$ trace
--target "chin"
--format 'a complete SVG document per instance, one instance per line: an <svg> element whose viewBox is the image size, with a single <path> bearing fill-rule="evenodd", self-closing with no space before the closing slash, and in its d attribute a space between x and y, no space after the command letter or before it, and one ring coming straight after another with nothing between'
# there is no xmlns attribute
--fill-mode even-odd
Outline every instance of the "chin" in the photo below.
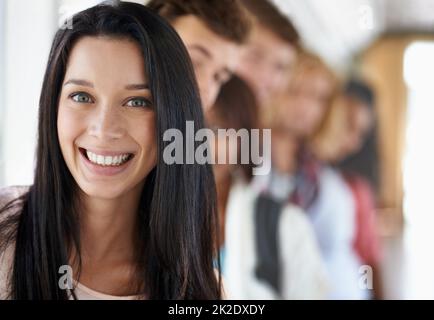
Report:
<svg viewBox="0 0 434 320"><path fill-rule="evenodd" d="M87 183L83 184L79 184L81 191L89 197L102 199L107 200L113 200L119 198L127 193L128 189L118 184L112 183L114 184L106 183Z"/></svg>

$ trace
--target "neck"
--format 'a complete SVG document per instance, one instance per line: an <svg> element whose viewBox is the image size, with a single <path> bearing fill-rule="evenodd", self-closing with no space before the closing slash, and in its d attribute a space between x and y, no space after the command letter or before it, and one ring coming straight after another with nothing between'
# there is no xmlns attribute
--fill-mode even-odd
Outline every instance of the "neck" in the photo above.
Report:
<svg viewBox="0 0 434 320"><path fill-rule="evenodd" d="M116 199L105 199L93 197L86 195L81 195L82 210L80 214L80 225L81 245L83 260L91 260L95 262L102 261L132 261L134 256L137 220L137 215L141 193L143 185L135 188L126 194Z"/></svg>
<svg viewBox="0 0 434 320"><path fill-rule="evenodd" d="M284 174L291 174L295 171L296 165L296 155L298 151L299 145L297 140L289 131L285 130L280 130L278 127L275 131L273 128L272 143L272 153L273 169L279 173Z"/></svg>

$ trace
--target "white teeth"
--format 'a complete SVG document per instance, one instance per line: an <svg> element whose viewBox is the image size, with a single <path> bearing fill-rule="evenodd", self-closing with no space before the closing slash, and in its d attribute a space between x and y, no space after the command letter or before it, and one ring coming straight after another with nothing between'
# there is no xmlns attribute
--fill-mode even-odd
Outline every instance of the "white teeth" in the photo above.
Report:
<svg viewBox="0 0 434 320"><path fill-rule="evenodd" d="M104 156L100 155L98 155L97 158L97 163L101 165L105 164Z"/></svg>
<svg viewBox="0 0 434 320"><path fill-rule="evenodd" d="M123 154L116 156L105 156L96 154L86 150L86 154L89 160L94 163L99 165L106 166L118 166L126 162L129 158L129 154Z"/></svg>
<svg viewBox="0 0 434 320"><path fill-rule="evenodd" d="M110 165L112 162L112 157L110 156L106 157L105 158L105 163L103 164L107 165Z"/></svg>

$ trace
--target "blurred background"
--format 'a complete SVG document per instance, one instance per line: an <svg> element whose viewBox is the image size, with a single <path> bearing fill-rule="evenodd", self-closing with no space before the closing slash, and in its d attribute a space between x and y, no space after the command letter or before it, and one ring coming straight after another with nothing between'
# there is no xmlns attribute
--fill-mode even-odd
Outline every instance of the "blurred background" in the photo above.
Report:
<svg viewBox="0 0 434 320"><path fill-rule="evenodd" d="M434 239L434 203L432 196L434 176L434 150L431 140L434 136L434 0L274 0L275 4L290 17L298 29L305 45L321 57L342 77L355 72L364 76L374 87L377 98L378 131L372 145L376 152L378 213L381 236L384 242L383 278L384 284L384 297L388 299L434 299L434 254L431 249ZM0 0L0 186L31 184L34 164L38 100L44 71L52 38L56 29L61 26L66 16L100 2L89 0Z"/></svg>

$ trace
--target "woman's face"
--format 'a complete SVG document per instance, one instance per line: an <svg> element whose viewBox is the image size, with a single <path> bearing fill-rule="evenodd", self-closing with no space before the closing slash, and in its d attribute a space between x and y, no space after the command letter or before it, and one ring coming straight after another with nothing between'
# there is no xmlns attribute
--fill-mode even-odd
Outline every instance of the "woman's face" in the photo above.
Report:
<svg viewBox="0 0 434 320"><path fill-rule="evenodd" d="M83 37L74 46L70 54L59 101L57 122L59 142L64 159L71 173L81 190L89 196L107 199L115 199L134 189L141 189L148 174L157 163L156 120L148 79L145 74L143 56L139 47L135 42L125 39L116 39L105 37Z"/></svg>
<svg viewBox="0 0 434 320"><path fill-rule="evenodd" d="M193 65L202 101L203 106L206 111L210 109L215 101L222 85L229 79L238 62L239 49L238 45L214 32L204 23L200 19L193 15L186 15L176 19L173 23L174 27L184 43L190 55Z"/></svg>
<svg viewBox="0 0 434 320"><path fill-rule="evenodd" d="M292 89L287 91L281 98L281 104L279 118L283 119L285 127L292 130L297 137L303 138L308 137L313 134L318 127L325 113L332 90L329 77L320 72L316 72L312 71L307 73L301 78L294 82Z"/></svg>
<svg viewBox="0 0 434 320"><path fill-rule="evenodd" d="M347 105L346 105L348 112L348 120L347 122L345 139L343 139L343 153L342 158L346 157L358 152L362 148L365 141L368 135L373 128L374 123L374 119L373 114L369 106L364 104L364 103L352 98L346 98Z"/></svg>
<svg viewBox="0 0 434 320"><path fill-rule="evenodd" d="M270 103L274 96L280 94L288 84L292 74L291 69L294 67L296 59L296 49L267 28L257 23L254 23L250 34L248 43L244 46L239 63L237 67L237 72L252 88L261 107L265 108L269 107Z"/></svg>

